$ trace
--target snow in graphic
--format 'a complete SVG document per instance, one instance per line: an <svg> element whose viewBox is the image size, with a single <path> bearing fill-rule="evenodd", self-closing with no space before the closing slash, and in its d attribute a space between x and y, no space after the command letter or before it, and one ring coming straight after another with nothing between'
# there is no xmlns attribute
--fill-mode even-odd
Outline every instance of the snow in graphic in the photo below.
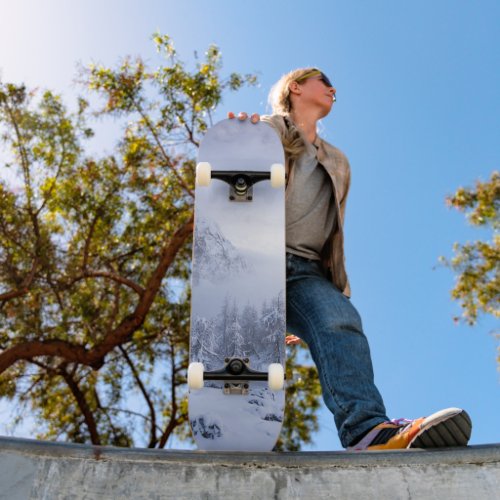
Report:
<svg viewBox="0 0 500 500"><path fill-rule="evenodd" d="M283 361L284 357L285 303L283 290L278 296L269 301L263 301L259 308L248 303L240 310L235 301L226 296L221 308L217 314L210 318L198 316L193 317L191 328L191 361L200 361L204 363L206 370L222 369L221 358L232 357L249 358L252 369L265 371L270 363Z"/></svg>
<svg viewBox="0 0 500 500"><path fill-rule="evenodd" d="M284 405L284 391L273 392L268 389L265 382L252 384L250 393L246 398L247 404L241 404L241 397L224 395L221 389L211 388L190 392L190 422L194 437L203 450L235 450L235 443L240 449L248 451L262 451L269 448L269 443L274 442L281 428Z"/></svg>
<svg viewBox="0 0 500 500"><path fill-rule="evenodd" d="M200 279L205 279L213 283L217 283L222 281L228 277L234 277L241 273L252 271L251 267L245 259L237 250L234 246L223 234L216 222L201 217L196 220L193 259L196 264L193 267L193 285L199 284Z"/></svg>

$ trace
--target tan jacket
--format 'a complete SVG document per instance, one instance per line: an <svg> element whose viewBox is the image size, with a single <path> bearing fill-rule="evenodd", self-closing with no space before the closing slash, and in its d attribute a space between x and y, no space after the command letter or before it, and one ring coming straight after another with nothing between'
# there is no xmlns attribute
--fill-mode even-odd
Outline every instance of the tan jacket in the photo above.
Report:
<svg viewBox="0 0 500 500"><path fill-rule="evenodd" d="M322 251L322 262L324 267L329 270L333 284L349 298L351 293L345 266L344 243L344 234L343 230L346 202L350 184L350 167L346 156L338 149L318 137L313 144L317 147L317 159L325 169L331 178L336 202L336 214L337 220L333 230ZM288 129L283 116L279 115L262 116L262 120L267 122L275 128L282 138L286 137ZM290 156L286 155L287 186L293 182L293 172L294 161Z"/></svg>

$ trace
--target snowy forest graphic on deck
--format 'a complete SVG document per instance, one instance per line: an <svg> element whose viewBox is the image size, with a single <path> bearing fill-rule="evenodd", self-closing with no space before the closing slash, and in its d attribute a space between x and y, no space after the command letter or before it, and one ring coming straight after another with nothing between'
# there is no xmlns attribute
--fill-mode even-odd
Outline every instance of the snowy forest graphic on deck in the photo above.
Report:
<svg viewBox="0 0 500 500"><path fill-rule="evenodd" d="M280 294L269 302L264 301L259 309L249 303L240 309L234 300L227 295L218 314L212 318L200 317L194 317L191 329L192 342L191 349L191 356L193 361L202 361L208 371L221 368L221 358L230 357L250 358L252 369L261 370L266 370L269 363L281 361L284 357L284 351L283 332L285 328L285 318L284 293Z"/></svg>
<svg viewBox="0 0 500 500"><path fill-rule="evenodd" d="M273 295L266 296L266 290L260 290L253 286L251 279L255 274L255 267L245 255L225 235L216 222L200 216L196 222L193 255L194 268L193 273L193 289L195 306L191 321L191 360L203 362L206 370L221 369L221 360L227 357L236 357L249 358L253 369L264 370L270 362L280 362L284 356L283 333L285 329L285 296L284 289ZM198 296L210 297L211 301L208 307L203 303L195 303Z"/></svg>

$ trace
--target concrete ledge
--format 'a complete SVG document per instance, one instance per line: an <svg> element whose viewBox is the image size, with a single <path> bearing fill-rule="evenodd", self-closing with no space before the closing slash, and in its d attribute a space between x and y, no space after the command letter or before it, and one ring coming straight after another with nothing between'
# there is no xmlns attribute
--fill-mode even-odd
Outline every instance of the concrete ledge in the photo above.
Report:
<svg viewBox="0 0 500 500"><path fill-rule="evenodd" d="M12 500L23 499L115 499L127 497L133 499L290 499L295 498L364 499L491 499L500 497L500 444L428 451L417 450L359 453L335 452L267 453L211 453L191 451L136 449L126 449L46 442L15 438L0 438L0 498Z"/></svg>

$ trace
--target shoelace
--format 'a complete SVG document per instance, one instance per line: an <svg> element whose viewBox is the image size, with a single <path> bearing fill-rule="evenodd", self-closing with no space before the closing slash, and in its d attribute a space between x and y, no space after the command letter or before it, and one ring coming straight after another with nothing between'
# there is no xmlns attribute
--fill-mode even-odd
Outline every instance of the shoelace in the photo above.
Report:
<svg viewBox="0 0 500 500"><path fill-rule="evenodd" d="M398 434L399 434L405 431L412 426L414 422L419 419L417 419L398 418L400 419L393 419L387 422L396 425L400 427L397 433Z"/></svg>
<svg viewBox="0 0 500 500"><path fill-rule="evenodd" d="M393 419L388 422L399 426L404 424L404 423L412 425L411 424L416 420L414 419L401 418L397 419Z"/></svg>

